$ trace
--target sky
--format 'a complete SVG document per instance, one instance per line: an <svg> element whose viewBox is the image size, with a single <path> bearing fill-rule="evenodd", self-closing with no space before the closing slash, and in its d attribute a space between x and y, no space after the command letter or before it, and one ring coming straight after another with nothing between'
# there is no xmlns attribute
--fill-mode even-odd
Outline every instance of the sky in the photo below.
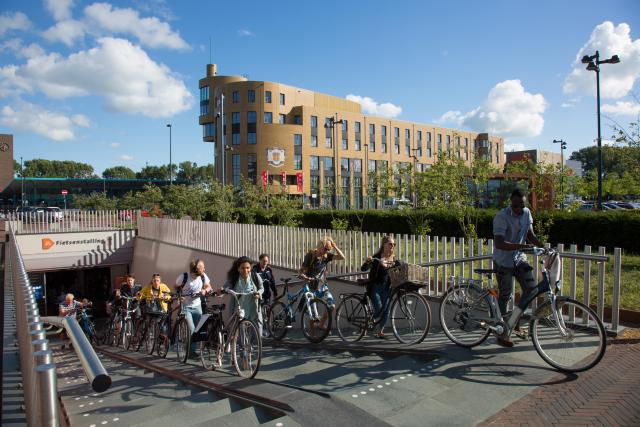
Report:
<svg viewBox="0 0 640 427"><path fill-rule="evenodd" d="M249 79L278 82L359 101L366 113L505 136L506 150L528 149L559 150L553 139L564 139L570 152L595 144L596 130L595 73L585 70L579 58L598 49L603 59L617 53L621 63L601 65L602 138L610 138L614 122L626 126L640 115L640 0L580 1L539 0L535 2L454 0L448 2L367 0L308 2L283 0L275 3L260 1L131 0L125 1L40 0L1 0L0 5L0 133L14 133L14 158L82 161L91 164L99 175L107 167L122 165L135 169L169 162L169 130L165 125L172 123L172 160L176 163L187 160L203 165L213 160L213 145L202 141L202 130L198 124L199 104L198 80L204 77L210 56L220 75L247 75Z"/></svg>

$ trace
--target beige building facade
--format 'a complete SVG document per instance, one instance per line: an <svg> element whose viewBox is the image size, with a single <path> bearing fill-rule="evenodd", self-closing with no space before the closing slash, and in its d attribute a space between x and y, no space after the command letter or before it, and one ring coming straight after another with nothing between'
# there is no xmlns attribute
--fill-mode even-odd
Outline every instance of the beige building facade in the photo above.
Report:
<svg viewBox="0 0 640 427"><path fill-rule="evenodd" d="M207 64L207 77L200 80L200 113L199 122L203 130L203 141L215 144L215 167L218 180L238 185L242 175L258 185L269 184L279 188L283 183L291 194L304 196L305 204L316 207L332 205L347 208L379 207L381 195L373 194L374 177L386 171L414 169L422 172L437 160L438 153L445 152L471 162L477 156L481 156L502 170L504 163L504 142L502 137L362 114L360 104L345 99L273 82L263 81L250 81L240 76L219 76L215 64Z"/></svg>

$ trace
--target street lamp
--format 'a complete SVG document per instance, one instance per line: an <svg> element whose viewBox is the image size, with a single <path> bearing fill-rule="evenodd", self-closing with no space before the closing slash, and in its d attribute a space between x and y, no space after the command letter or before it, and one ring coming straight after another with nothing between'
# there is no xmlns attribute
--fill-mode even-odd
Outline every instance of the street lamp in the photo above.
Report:
<svg viewBox="0 0 640 427"><path fill-rule="evenodd" d="M598 161L597 165L598 173L598 183L597 206L598 210L602 210L602 160L600 112L600 95L599 80L600 64L604 64L608 63L612 64L616 64L620 62L618 55L614 55L610 58L605 60L600 60L599 51L596 51L595 55L585 55L581 60L582 64L587 64L587 70L596 72L597 94L597 121L598 137L597 141Z"/></svg>
<svg viewBox="0 0 640 427"><path fill-rule="evenodd" d="M23 158L21 155L20 159L21 165L21 173L20 171L21 177L21 206L24 208L25 203L24 198L25 195L24 190L24 169Z"/></svg>
<svg viewBox="0 0 640 427"><path fill-rule="evenodd" d="M334 193L335 207L337 207L338 197L338 166L337 162L338 158L337 153L337 138L335 130L335 125L344 123L343 119L337 120L337 112L335 116L329 117L329 123L324 124L325 129L331 129L333 147L334 155Z"/></svg>
<svg viewBox="0 0 640 427"><path fill-rule="evenodd" d="M370 200L371 196L368 192L373 188L370 184L370 178L369 173L370 173L368 161L368 149L369 145L366 143L364 144L365 156L365 161L366 181L365 181L367 196L367 208L370 208Z"/></svg>
<svg viewBox="0 0 640 427"><path fill-rule="evenodd" d="M421 149L417 148L414 148L411 150L413 154L409 157L413 159L414 166L413 164L412 184L413 182L413 205L414 209L417 209L417 189L416 182L417 162L419 158L417 154L421 154Z"/></svg>
<svg viewBox="0 0 640 427"><path fill-rule="evenodd" d="M170 186L172 183L172 124L168 124L165 126L169 128L169 142L170 148L169 153L170 157L169 168L170 177L169 175Z"/></svg>
<svg viewBox="0 0 640 427"><path fill-rule="evenodd" d="M564 160L563 153L567 146L566 142L562 140L555 140L554 138L553 143L558 143L560 144L561 156L561 175L560 180L561 202L561 209L564 209L564 198L565 200L563 188L564 170Z"/></svg>

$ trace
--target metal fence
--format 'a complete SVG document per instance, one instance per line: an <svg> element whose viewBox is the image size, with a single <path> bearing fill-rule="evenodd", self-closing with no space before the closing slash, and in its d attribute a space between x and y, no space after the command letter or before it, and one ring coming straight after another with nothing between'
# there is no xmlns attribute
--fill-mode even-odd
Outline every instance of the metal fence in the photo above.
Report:
<svg viewBox="0 0 640 427"><path fill-rule="evenodd" d="M354 279L362 276L358 272L363 261L378 250L383 234L379 233L245 224L238 224L155 218L142 218L139 223L138 236L206 252L235 257L244 255L257 259L259 254L264 252L270 255L271 263L279 267L297 270L300 266L305 252L315 247L320 238L330 236L345 254L345 262L329 263L329 274ZM428 267L425 293L432 296L442 295L451 276L460 276L468 278L482 278L472 270L479 268L492 268L493 241L489 239L470 239L433 236L395 235L397 257L403 261ZM589 245L578 251L577 246L560 244L558 249L564 261L563 275L564 293L587 304L595 303L598 315L604 319L605 305L611 307L610 323L613 329L619 326L621 261L621 249L614 248L614 262L608 264L606 249L600 246L594 255ZM538 258L533 256L534 273L540 278Z"/></svg>
<svg viewBox="0 0 640 427"><path fill-rule="evenodd" d="M51 210L44 208L32 208L28 211L21 212L9 211L0 211L0 218L12 223L15 234L22 234L55 233L94 231L105 231L117 229L137 229L137 220L141 211L129 210L91 211L83 210Z"/></svg>

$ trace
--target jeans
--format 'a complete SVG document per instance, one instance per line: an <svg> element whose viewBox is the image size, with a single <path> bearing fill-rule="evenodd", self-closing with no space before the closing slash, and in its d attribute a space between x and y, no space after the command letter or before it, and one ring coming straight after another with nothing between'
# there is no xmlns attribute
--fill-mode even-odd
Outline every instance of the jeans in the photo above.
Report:
<svg viewBox="0 0 640 427"><path fill-rule="evenodd" d="M193 334L195 327L199 322L202 315L202 308L200 304L196 306L187 306L184 308L185 312L185 318L187 322L190 334ZM195 352L196 347L196 343L191 343L191 353Z"/></svg>
<svg viewBox="0 0 640 427"><path fill-rule="evenodd" d="M537 284L533 276L533 268L526 262L520 262L517 267L509 268L508 267L496 266L496 274L499 290L498 304L502 315L506 314L508 301L510 300L512 292L512 277L515 277L522 290L519 306L524 311L530 300L533 296L532 294L537 291Z"/></svg>
<svg viewBox="0 0 640 427"><path fill-rule="evenodd" d="M388 317L389 311L389 305L388 301L389 293L389 286L386 284L377 284L372 288L371 295L371 300L374 310L373 316L380 319L379 326L381 330L385 325Z"/></svg>

